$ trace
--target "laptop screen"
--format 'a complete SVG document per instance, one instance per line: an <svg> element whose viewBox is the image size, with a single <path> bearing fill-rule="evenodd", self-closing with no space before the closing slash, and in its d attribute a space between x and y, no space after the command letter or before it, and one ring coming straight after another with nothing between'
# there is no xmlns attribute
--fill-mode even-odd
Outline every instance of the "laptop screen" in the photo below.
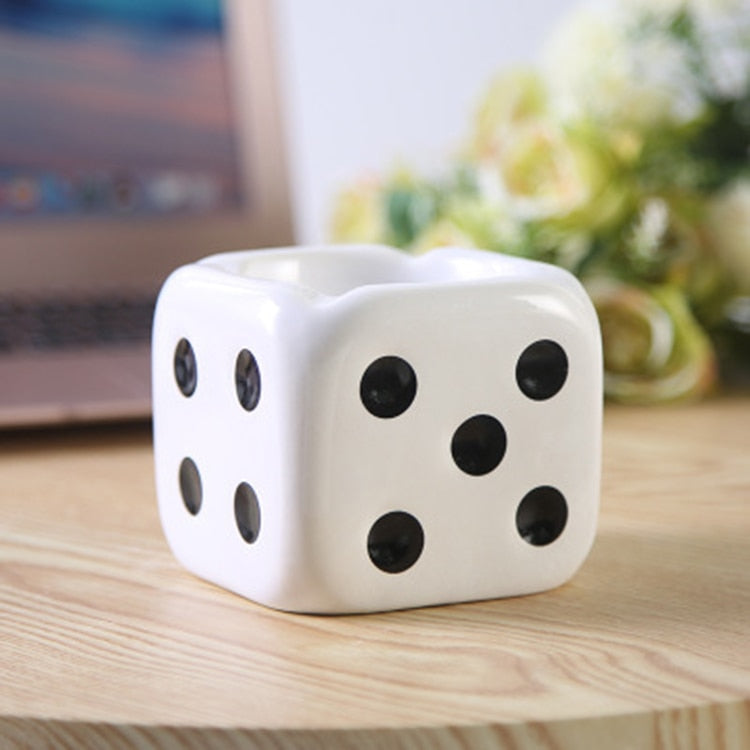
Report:
<svg viewBox="0 0 750 750"><path fill-rule="evenodd" d="M0 223L115 216L133 218L204 214L239 209L244 201L230 93L226 73L227 56L221 0L213 0L0 0Z"/></svg>
<svg viewBox="0 0 750 750"><path fill-rule="evenodd" d="M292 236L276 68L271 0L0 0L0 383L0 426L148 414L148 342L153 304L162 281L176 267L217 251L290 243Z"/></svg>
<svg viewBox="0 0 750 750"><path fill-rule="evenodd" d="M115 294L154 295L166 275L177 266L213 252L288 243L292 236L275 59L272 7L266 0L0 0L0 298Z"/></svg>

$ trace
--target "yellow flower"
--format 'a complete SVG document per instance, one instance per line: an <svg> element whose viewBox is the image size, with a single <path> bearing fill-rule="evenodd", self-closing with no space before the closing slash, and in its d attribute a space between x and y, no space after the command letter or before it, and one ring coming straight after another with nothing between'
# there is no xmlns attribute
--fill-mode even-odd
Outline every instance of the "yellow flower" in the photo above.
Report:
<svg viewBox="0 0 750 750"><path fill-rule="evenodd" d="M520 218L531 219L567 214L588 199L589 191L573 147L560 127L547 115L546 92L540 78L531 71L518 71L498 77L489 89L478 111L474 134L467 150L468 159L476 165L480 189L485 199L509 206L512 213Z"/></svg>
<svg viewBox="0 0 750 750"><path fill-rule="evenodd" d="M336 198L331 223L331 238L337 242L383 242L387 232L382 197L383 188L380 182L373 178L361 180L356 184L340 193Z"/></svg>
<svg viewBox="0 0 750 750"><path fill-rule="evenodd" d="M518 127L535 120L545 113L547 94L541 78L532 70L515 70L497 76L490 85L478 109L467 153L470 161L482 161L495 159L498 152L504 151L507 147L507 140Z"/></svg>
<svg viewBox="0 0 750 750"><path fill-rule="evenodd" d="M616 178L615 172L620 158L632 161L637 155L640 145L633 133L623 130L616 133L616 144L611 144L603 133L583 128L574 129L565 125L550 112L545 84L536 72L515 72L498 77L489 89L478 111L472 137L465 152L467 160L475 167L480 195L483 201L493 203L519 221L540 221L561 223L568 229L584 228L588 231L610 224L619 217L628 198L624 183Z"/></svg>
<svg viewBox="0 0 750 750"><path fill-rule="evenodd" d="M416 238L415 242L408 248L411 253L420 254L437 247L479 247L472 236L465 232L453 219L442 218L432 224Z"/></svg>
<svg viewBox="0 0 750 750"><path fill-rule="evenodd" d="M713 349L705 333L693 316L681 291L670 285L636 287L610 278L597 278L587 280L586 286L599 316L603 339L605 396L617 401L644 404L695 398L705 395L714 388L717 373Z"/></svg>

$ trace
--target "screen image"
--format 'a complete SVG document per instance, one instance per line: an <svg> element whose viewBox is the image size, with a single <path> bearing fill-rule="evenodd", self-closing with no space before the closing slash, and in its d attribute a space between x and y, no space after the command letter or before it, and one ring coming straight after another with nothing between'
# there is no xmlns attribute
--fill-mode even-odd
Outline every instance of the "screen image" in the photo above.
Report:
<svg viewBox="0 0 750 750"><path fill-rule="evenodd" d="M1 222L89 216L151 216L208 213L237 209L243 202L227 70L224 20L220 0L0 0L0 218Z"/></svg>

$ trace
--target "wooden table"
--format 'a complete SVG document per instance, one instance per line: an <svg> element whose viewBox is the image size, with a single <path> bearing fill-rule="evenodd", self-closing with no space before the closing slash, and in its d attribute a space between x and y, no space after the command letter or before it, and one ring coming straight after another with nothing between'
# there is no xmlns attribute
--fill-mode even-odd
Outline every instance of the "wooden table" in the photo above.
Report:
<svg viewBox="0 0 750 750"><path fill-rule="evenodd" d="M750 397L726 397L698 405L654 409L607 408L605 418L604 478L600 530L592 555L572 582L554 591L529 597L364 616L312 617L270 611L194 578L178 566L167 549L157 519L148 428L137 426L0 436L0 748L50 747L257 748L454 748L650 750L750 749Z"/></svg>

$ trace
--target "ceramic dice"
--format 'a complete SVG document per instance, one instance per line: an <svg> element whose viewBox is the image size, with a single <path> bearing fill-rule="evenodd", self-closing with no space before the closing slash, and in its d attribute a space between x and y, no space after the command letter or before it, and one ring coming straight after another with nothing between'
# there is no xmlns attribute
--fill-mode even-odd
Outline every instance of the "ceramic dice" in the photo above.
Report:
<svg viewBox="0 0 750 750"><path fill-rule="evenodd" d="M177 559L193 573L267 606L314 613L366 612L526 594L556 587L569 579L584 561L594 538L599 500L602 382L600 333L592 305L576 278L558 267L482 251L450 248L413 257L382 246L335 246L236 252L213 256L176 270L167 280L158 299L153 332L154 444L159 511L166 538Z"/></svg>

